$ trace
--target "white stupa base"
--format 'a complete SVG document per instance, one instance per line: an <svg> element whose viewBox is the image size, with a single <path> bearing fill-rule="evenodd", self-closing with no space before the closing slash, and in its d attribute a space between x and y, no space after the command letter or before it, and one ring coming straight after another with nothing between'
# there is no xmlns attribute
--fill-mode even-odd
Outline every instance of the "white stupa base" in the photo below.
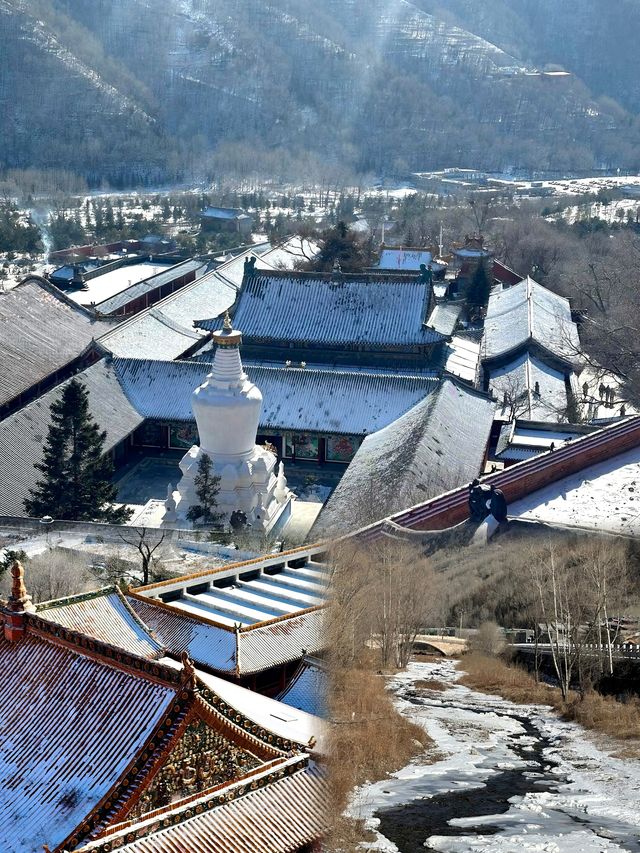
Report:
<svg viewBox="0 0 640 853"><path fill-rule="evenodd" d="M281 464L276 475L277 460L274 455L256 444L248 459L216 457L209 453L212 463L212 473L221 477L215 512L222 514L221 525L227 529L234 511L246 514L248 529L263 534L271 532L285 512L289 511L293 493L288 489ZM200 503L196 490L195 481L200 460L205 452L195 444L181 460L180 467L183 475L172 498L167 500L163 526L178 528L187 528L195 526L186 518L189 508Z"/></svg>

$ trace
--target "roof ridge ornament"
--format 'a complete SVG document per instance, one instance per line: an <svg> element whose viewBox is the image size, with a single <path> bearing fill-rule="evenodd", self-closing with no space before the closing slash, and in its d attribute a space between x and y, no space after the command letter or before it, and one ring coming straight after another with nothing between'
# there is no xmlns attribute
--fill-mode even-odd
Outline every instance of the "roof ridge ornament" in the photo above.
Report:
<svg viewBox="0 0 640 853"><path fill-rule="evenodd" d="M8 609L15 613L34 612L35 608L33 604L24 582L24 567L20 561L16 560L12 565L10 570L12 578L11 595L8 600Z"/></svg>

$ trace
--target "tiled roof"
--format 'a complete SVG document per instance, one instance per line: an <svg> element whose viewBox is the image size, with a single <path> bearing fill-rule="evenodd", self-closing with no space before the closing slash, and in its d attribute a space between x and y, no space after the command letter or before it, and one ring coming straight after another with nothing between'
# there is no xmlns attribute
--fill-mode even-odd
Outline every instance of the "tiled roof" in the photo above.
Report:
<svg viewBox="0 0 640 853"><path fill-rule="evenodd" d="M345 276L337 282L308 273L259 273L246 282L234 310L234 326L242 331L247 341L276 341L302 344L311 342L328 346L404 347L431 344L442 340L443 336L425 327L430 299L428 285L418 280L401 280L386 276ZM219 327L220 321L204 319L196 325L211 331Z"/></svg>
<svg viewBox="0 0 640 853"><path fill-rule="evenodd" d="M181 277L204 269L205 265L202 260L192 259L171 266L166 271L155 274L133 285L96 305L98 311L104 314L110 314L127 305L137 298L155 290Z"/></svg>
<svg viewBox="0 0 640 853"><path fill-rule="evenodd" d="M326 432L339 434L362 435L376 431L398 417L436 388L439 380L434 376L397 375L375 370L364 372L311 368L291 368L250 364L244 362L245 371L262 392L263 402L260 424L262 429L281 429ZM210 364L198 362L172 362L131 359L114 359L114 368L131 405L145 418L192 421L191 394L204 380L211 368Z"/></svg>
<svg viewBox="0 0 640 853"><path fill-rule="evenodd" d="M198 809L198 801L193 802L196 815L166 828L117 847L124 853L224 853L292 853L314 843L326 834L328 789L325 773L312 762L309 766L252 790L246 784L238 783L225 787L222 792L229 792L229 801L213 808ZM117 835L107 836L104 841L125 843L131 832L126 828ZM104 850L103 843L99 841L81 848L80 853ZM239 795L232 799L234 790L242 789L244 795ZM161 817L171 824L171 811Z"/></svg>
<svg viewBox="0 0 640 853"><path fill-rule="evenodd" d="M0 336L2 343L0 350L0 406L17 396L80 356L86 349L94 337L99 338L110 326L104 323L94 321L86 311L72 306L61 296L55 295L53 288L35 280L27 280L22 284L0 295Z"/></svg>
<svg viewBox="0 0 640 853"><path fill-rule="evenodd" d="M196 663L219 672L233 673L236 669L236 642L234 632L198 621L187 614L171 610L154 603L151 599L144 600L140 598L128 597L128 602L143 622L148 626L167 649L176 655L186 650Z"/></svg>
<svg viewBox="0 0 640 853"><path fill-rule="evenodd" d="M564 373L550 367L538 358L525 352L507 364L490 371L489 387L498 399L498 412L502 408L505 392L508 398L505 413L512 409L511 402L516 396L519 398L515 407L515 415L532 420L551 421L556 422L566 418L568 405L567 380ZM535 394L536 382L540 393Z"/></svg>
<svg viewBox="0 0 640 853"><path fill-rule="evenodd" d="M569 301L538 284L529 277L509 289L492 291L488 304L483 345L483 360L492 360L506 356L531 342L556 357L571 364L578 364L580 345L577 328L571 317Z"/></svg>
<svg viewBox="0 0 640 853"><path fill-rule="evenodd" d="M101 338L100 343L107 350L117 356L130 357L165 358L174 359L186 353L203 340L203 336L193 329L183 326L169 319L158 306L159 304L135 316Z"/></svg>
<svg viewBox="0 0 640 853"><path fill-rule="evenodd" d="M382 252L378 266L379 269L386 270L419 271L421 264L429 265L432 260L432 256L431 252L425 250L396 248L396 249L385 248Z"/></svg>
<svg viewBox="0 0 640 853"><path fill-rule="evenodd" d="M256 673L292 661L298 660L306 655L322 652L328 646L324 628L324 610L314 610L268 625L257 627L251 630L240 632L238 636L238 653L239 671L243 673Z"/></svg>
<svg viewBox="0 0 640 853"><path fill-rule="evenodd" d="M477 379L480 359L480 343L461 336L454 336L446 346L445 363L445 371L467 382L475 384Z"/></svg>
<svg viewBox="0 0 640 853"><path fill-rule="evenodd" d="M320 514L311 534L315 540L342 534L444 492L476 477L481 471L493 422L495 403L484 395L446 379L439 389L392 424L365 439L340 482Z"/></svg>
<svg viewBox="0 0 640 853"><path fill-rule="evenodd" d="M46 438L50 419L50 406L58 398L65 383L63 383L9 417L0 422L0 514L11 515L25 515L23 502L41 475L34 467L34 463L42 459L42 445ZM113 371L103 359L76 376L88 389L90 410L100 428L107 430L106 449L114 447L142 423L144 419L128 401Z"/></svg>
<svg viewBox="0 0 640 853"><path fill-rule="evenodd" d="M151 308L136 315L102 338L100 344L116 356L144 358L175 359L192 349L198 341L204 342L205 336L192 325L203 316L219 316L232 306L237 297L236 280L241 283L244 260L243 256L223 265L213 272L206 274L157 303Z"/></svg>
<svg viewBox="0 0 640 853"><path fill-rule="evenodd" d="M0 668L2 672L2 689L0 693L0 849L5 853L41 853L44 843L53 850L67 838L121 778L176 698L176 690L75 652L71 649L28 634L13 644L0 637Z"/></svg>
<svg viewBox="0 0 640 853"><path fill-rule="evenodd" d="M245 214L242 209L229 208L208 207L201 214L203 217L228 220L236 219L240 216Z"/></svg>
<svg viewBox="0 0 640 853"><path fill-rule="evenodd" d="M171 652L176 653L186 650L197 663L221 672L254 673L321 651L325 646L322 609L327 600L328 573L325 565L317 561L313 555L320 550L310 547L267 556L218 569L170 579L130 592L129 599L132 607Z"/></svg>
<svg viewBox="0 0 640 853"><path fill-rule="evenodd" d="M316 716L325 717L327 713L329 682L326 665L318 659L311 657L307 657L302 661L298 670L285 689L277 696L278 700L290 706Z"/></svg>
<svg viewBox="0 0 640 853"><path fill-rule="evenodd" d="M50 602L41 603L37 607L38 614L43 618L106 643L120 647L131 654L151 659L158 659L164 655L165 650L151 635L146 627L132 609L124 597L117 589L110 587L99 591Z"/></svg>
<svg viewBox="0 0 640 853"><path fill-rule="evenodd" d="M460 303L439 303L435 307L426 322L427 326L435 330L444 336L449 337L453 334L462 311L463 305Z"/></svg>
<svg viewBox="0 0 640 853"><path fill-rule="evenodd" d="M506 424L502 427L494 455L498 459L508 461L521 461L548 451L552 444L555 450L580 437L599 430L597 426L585 424L559 424L521 419L517 419Z"/></svg>

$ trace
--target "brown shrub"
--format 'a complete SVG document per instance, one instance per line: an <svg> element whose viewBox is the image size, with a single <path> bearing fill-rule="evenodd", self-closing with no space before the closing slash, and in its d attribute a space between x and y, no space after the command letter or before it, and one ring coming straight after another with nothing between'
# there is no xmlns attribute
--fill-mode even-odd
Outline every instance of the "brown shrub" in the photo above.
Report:
<svg viewBox="0 0 640 853"><path fill-rule="evenodd" d="M345 853L357 850L366 833L358 823L341 817L353 788L368 781L377 781L406 765L413 757L428 748L430 741L424 730L399 714L386 690L384 677L366 669L351 669L334 672L331 700L331 743L329 763L331 796L330 813L332 829L328 845L329 849L339 849Z"/></svg>
<svg viewBox="0 0 640 853"><path fill-rule="evenodd" d="M499 695L515 703L526 704L532 703L549 705L557 711L563 719L577 722L585 728L623 741L638 740L638 745L632 751L636 756L640 755L640 700L634 697L625 702L617 701L615 697L605 696L592 691L581 694L572 691L567 703L563 702L560 690L539 682L527 671L516 665L509 665L500 659L490 658L475 652L464 657L462 665L465 671L460 683L482 692Z"/></svg>
<svg viewBox="0 0 640 853"><path fill-rule="evenodd" d="M423 680L419 680L414 683L415 688L418 689L436 691L443 691L447 689L447 685L440 681L436 679L425 679Z"/></svg>

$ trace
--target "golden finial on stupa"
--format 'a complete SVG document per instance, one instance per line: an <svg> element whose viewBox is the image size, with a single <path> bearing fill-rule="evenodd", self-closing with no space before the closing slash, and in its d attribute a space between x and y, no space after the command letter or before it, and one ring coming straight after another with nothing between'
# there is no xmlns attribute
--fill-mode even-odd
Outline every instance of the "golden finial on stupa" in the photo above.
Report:
<svg viewBox="0 0 640 853"><path fill-rule="evenodd" d="M232 324L228 309L225 313L225 316L223 326L224 331L231 331L234 329L233 328Z"/></svg>

